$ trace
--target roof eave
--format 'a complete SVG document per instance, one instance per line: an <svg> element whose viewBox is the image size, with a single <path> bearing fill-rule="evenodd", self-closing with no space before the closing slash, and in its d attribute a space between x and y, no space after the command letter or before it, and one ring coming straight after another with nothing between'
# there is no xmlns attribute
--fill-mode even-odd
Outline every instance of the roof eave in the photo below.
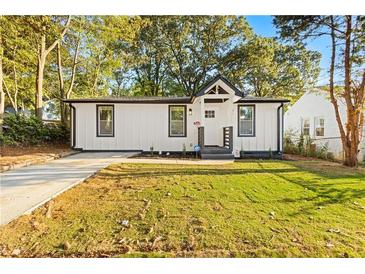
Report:
<svg viewBox="0 0 365 274"><path fill-rule="evenodd" d="M62 101L66 103L113 103L134 104L184 104L189 104L192 102L192 98L186 98L176 99L170 98L172 99L152 100L127 100L119 99L121 100L115 99L63 99Z"/></svg>
<svg viewBox="0 0 365 274"><path fill-rule="evenodd" d="M286 99L274 99L270 100L254 99L240 99L235 102L235 104L240 103L290 103L290 100Z"/></svg>

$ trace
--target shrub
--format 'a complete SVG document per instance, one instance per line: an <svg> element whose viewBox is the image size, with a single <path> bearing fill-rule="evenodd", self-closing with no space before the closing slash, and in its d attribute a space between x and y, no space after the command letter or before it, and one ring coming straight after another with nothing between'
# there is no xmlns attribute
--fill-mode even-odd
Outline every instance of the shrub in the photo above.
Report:
<svg viewBox="0 0 365 274"><path fill-rule="evenodd" d="M284 144L285 152L289 153L290 154L299 154L297 145L294 143L293 138L294 140L294 135L293 133L289 131L290 132L286 132L284 138Z"/></svg>
<svg viewBox="0 0 365 274"><path fill-rule="evenodd" d="M333 153L328 151L328 142L321 146L316 145L311 137L306 137L301 134L295 143L295 136L289 133L285 135L284 144L285 152L291 154L295 154L310 157L314 157L322 159L331 160L333 161L335 158Z"/></svg>
<svg viewBox="0 0 365 274"><path fill-rule="evenodd" d="M9 145L34 145L44 143L66 143L69 139L69 131L65 125L53 123L54 124L46 124L34 116L28 117L22 114L9 114L4 117L4 122L3 132L0 136L0 140L2 144Z"/></svg>

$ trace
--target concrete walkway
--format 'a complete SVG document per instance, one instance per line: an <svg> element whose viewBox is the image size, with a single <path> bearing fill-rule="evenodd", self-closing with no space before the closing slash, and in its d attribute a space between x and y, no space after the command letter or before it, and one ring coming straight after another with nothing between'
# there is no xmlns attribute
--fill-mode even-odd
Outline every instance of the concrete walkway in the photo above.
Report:
<svg viewBox="0 0 365 274"><path fill-rule="evenodd" d="M80 153L72 156L59 159L43 164L24 167L5 172L0 174L0 225L4 225L21 215L29 212L66 190L81 182L99 170L113 163L118 163L135 153Z"/></svg>
<svg viewBox="0 0 365 274"><path fill-rule="evenodd" d="M140 163L163 164L190 164L194 165L217 164L222 164L234 162L231 160L198 160L162 159L134 158L128 158L136 153L106 152L99 152L95 153L81 153L52 161L43 164L24 167L5 172L0 174L0 225L6 224L23 214L29 213L36 208L75 185L81 182L101 169L113 163Z"/></svg>

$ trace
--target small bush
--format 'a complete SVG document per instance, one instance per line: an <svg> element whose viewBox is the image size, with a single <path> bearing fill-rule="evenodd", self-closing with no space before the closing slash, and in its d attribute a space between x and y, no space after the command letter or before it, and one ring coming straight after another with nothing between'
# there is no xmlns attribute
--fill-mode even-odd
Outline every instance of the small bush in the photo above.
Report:
<svg viewBox="0 0 365 274"><path fill-rule="evenodd" d="M34 116L28 117L22 114L9 114L4 117L3 128L3 132L0 136L0 140L1 144L8 145L34 145L44 143L66 143L69 139L69 131L67 127L61 124L46 124Z"/></svg>
<svg viewBox="0 0 365 274"><path fill-rule="evenodd" d="M285 135L284 143L285 153L300 155L308 157L313 157L328 160L334 160L335 158L333 153L328 151L328 143L324 144L323 146L319 146L315 144L313 139L311 137L307 136L300 135L295 142L295 136L289 133Z"/></svg>

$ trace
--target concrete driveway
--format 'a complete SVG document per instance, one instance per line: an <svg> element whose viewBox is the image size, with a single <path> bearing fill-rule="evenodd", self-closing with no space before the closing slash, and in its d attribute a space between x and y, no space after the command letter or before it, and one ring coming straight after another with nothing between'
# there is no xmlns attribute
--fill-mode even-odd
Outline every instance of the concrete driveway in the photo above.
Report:
<svg viewBox="0 0 365 274"><path fill-rule="evenodd" d="M119 163L136 153L99 152L101 153L81 153L39 165L30 166L12 170L4 173L0 173L0 225L4 225L21 215L29 212L66 190L79 183L96 172L112 163Z"/></svg>

